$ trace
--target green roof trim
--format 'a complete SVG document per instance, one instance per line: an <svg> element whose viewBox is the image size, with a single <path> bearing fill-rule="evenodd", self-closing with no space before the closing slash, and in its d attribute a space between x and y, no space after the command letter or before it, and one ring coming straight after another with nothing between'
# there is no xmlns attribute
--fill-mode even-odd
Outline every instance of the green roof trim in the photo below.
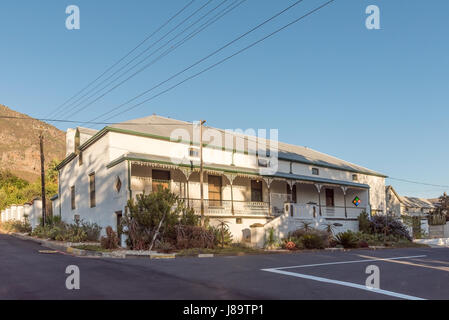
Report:
<svg viewBox="0 0 449 320"><path fill-rule="evenodd" d="M368 189L371 187L366 184L360 184L347 181L327 179L328 178L311 177L300 175L291 174L285 173L280 172L273 175L262 175L257 172L249 172L238 170L233 170L222 168L218 168L209 166L205 166L202 168L216 171L220 171L230 173L237 173L262 177L265 177L289 179L301 181L307 181L319 183L323 183L335 185L343 185L353 187ZM124 161L134 161L156 163L168 165L172 165L182 167L186 167L190 168L192 166L185 164L177 164L167 161L156 160L134 157L123 156L109 163L107 166L108 169L113 167ZM193 168L199 168L199 165L194 165Z"/></svg>
<svg viewBox="0 0 449 320"><path fill-rule="evenodd" d="M194 143L193 141L181 140L174 141L169 137L146 133L139 132L126 129L112 127L106 126L89 139L79 147L80 152L85 150L94 143L109 132L113 132L132 135L137 136L151 138L161 140L187 144L190 145L199 146L199 143ZM312 161L304 161L296 159L293 159L279 155L278 159L290 162L299 163L337 170L342 171L357 173L385 178L389 177L379 173L363 171L350 168L342 168L335 165L328 165ZM203 147L213 149L233 152L237 153L248 154L248 151L225 148L225 147L210 146L205 143L204 142ZM58 170L62 168L74 158L70 155L57 166Z"/></svg>
<svg viewBox="0 0 449 320"><path fill-rule="evenodd" d="M111 162L107 165L108 170L109 169L119 164L124 161L134 161L147 162L163 164L168 165L172 165L182 167L191 168L192 166L187 164L177 164L167 161L156 160L141 158L123 156ZM250 175L260 176L261 175L255 172L249 172L237 170L233 170L221 168L217 168L208 166L203 166L204 169L206 169L231 173L238 173ZM194 168L199 168L201 167L197 165L193 165L193 169Z"/></svg>

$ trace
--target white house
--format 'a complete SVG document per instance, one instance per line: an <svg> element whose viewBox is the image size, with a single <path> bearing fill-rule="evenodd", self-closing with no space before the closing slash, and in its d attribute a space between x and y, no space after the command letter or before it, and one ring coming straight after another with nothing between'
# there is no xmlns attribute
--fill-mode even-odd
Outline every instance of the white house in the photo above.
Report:
<svg viewBox="0 0 449 320"><path fill-rule="evenodd" d="M435 207L433 203L427 199L422 198L401 196L398 194L392 186L386 186L386 194L387 212L388 214L398 218L404 219L404 217L411 217L415 219L415 229L420 229L426 233L430 232L429 231L427 216Z"/></svg>
<svg viewBox="0 0 449 320"><path fill-rule="evenodd" d="M275 226L279 236L297 227L299 221L306 219L319 219L336 224L341 230L358 228L357 217L362 212L386 212L385 175L313 150L308 148L264 139L240 133L216 136L225 131L204 126L203 130L204 190L204 212L214 224L219 218L229 223L235 241L248 240L250 226L256 223L267 226ZM64 221L72 222L75 217L97 223L104 228L111 225L115 230L129 200L144 192L148 193L161 185L180 195L195 212L200 213L199 127L186 122L154 115L109 126L97 131L81 128L67 130L67 157L58 167L60 179L58 208L54 208L54 214L60 214ZM254 148L255 142L267 144L274 148L265 154L261 154L258 147Z"/></svg>

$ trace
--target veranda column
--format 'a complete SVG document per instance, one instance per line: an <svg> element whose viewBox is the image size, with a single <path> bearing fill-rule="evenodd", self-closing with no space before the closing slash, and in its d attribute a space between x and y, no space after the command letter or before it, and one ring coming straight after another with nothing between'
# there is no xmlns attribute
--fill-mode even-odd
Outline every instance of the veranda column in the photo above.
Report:
<svg viewBox="0 0 449 320"><path fill-rule="evenodd" d="M189 183L189 179L192 172L192 170L190 169L181 169L181 171L184 175L186 180L186 186L187 196L186 194L187 200L187 204L190 209L190 200Z"/></svg>
<svg viewBox="0 0 449 320"><path fill-rule="evenodd" d="M233 188L233 182L237 176L238 175L232 174L225 174L226 178L229 180L231 189L231 212L233 216L235 214L234 205Z"/></svg>
<svg viewBox="0 0 449 320"><path fill-rule="evenodd" d="M341 185L342 192L343 190L344 200L344 206L345 218L347 218L347 211L346 196L347 191L348 187L342 186Z"/></svg>
<svg viewBox="0 0 449 320"><path fill-rule="evenodd" d="M319 198L319 215L322 216L321 200L321 191L322 185L320 184L314 184L317 189Z"/></svg>
<svg viewBox="0 0 449 320"><path fill-rule="evenodd" d="M274 179L268 178L264 178L265 181L267 185L268 193L268 204L269 208L268 213L271 217L272 214L271 199L271 184L273 180Z"/></svg>

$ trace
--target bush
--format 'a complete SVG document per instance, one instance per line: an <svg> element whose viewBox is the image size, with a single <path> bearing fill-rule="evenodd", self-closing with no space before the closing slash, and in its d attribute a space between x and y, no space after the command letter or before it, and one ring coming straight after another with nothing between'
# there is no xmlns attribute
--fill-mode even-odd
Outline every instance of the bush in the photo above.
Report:
<svg viewBox="0 0 449 320"><path fill-rule="evenodd" d="M321 249L325 248L325 243L322 237L319 235L315 233L309 233L311 234L306 234L300 238L303 245L306 249Z"/></svg>
<svg viewBox="0 0 449 320"><path fill-rule="evenodd" d="M198 248L208 248L213 249L218 241L216 235L216 233L221 231L214 228L206 229L201 227L195 226L187 226L179 225L175 227L176 233L176 240L175 245L177 249Z"/></svg>
<svg viewBox="0 0 449 320"><path fill-rule="evenodd" d="M86 240L95 242L99 240L100 239L101 229L102 229L98 224L94 223L87 222L81 221L81 226L82 230L86 233Z"/></svg>
<svg viewBox="0 0 449 320"><path fill-rule="evenodd" d="M367 211L363 211L358 217L359 226L359 230L362 232L367 233L371 233L371 221L370 221L368 213L365 212Z"/></svg>
<svg viewBox="0 0 449 320"><path fill-rule="evenodd" d="M123 217L121 228L127 236L127 243L128 247L134 250L148 250L156 233L159 241L165 241L176 242L177 234L175 227L179 225L197 226L199 219L193 216L193 211L185 207L184 201L167 189L160 188L153 193L147 194L137 195L137 201L132 200L128 201L128 210Z"/></svg>
<svg viewBox="0 0 449 320"><path fill-rule="evenodd" d="M25 218L25 221L13 220L8 221L1 224L1 229L2 229L8 232L28 233L30 233L32 229L31 226L27 220Z"/></svg>
<svg viewBox="0 0 449 320"><path fill-rule="evenodd" d="M371 227L372 233L378 234L383 233L387 235L391 235L406 239L410 241L413 239L410 235L406 226L398 220L384 215L377 215L372 217L371 223L372 223Z"/></svg>
<svg viewBox="0 0 449 320"><path fill-rule="evenodd" d="M116 232L113 231L112 227L108 226L106 229L106 237L101 237L100 244L101 242L101 247L105 249L114 249L118 248L119 244L119 239L116 233Z"/></svg>
<svg viewBox="0 0 449 320"><path fill-rule="evenodd" d="M339 245L341 245L345 248L356 248L357 246L358 240L354 233L352 231L348 230L349 231L342 232L336 235L335 238L335 239Z"/></svg>
<svg viewBox="0 0 449 320"><path fill-rule="evenodd" d="M175 246L171 243L167 241L158 241L156 244L156 248L157 250L165 253L169 253L173 251L175 248Z"/></svg>
<svg viewBox="0 0 449 320"><path fill-rule="evenodd" d="M40 238L49 239L59 241L75 242L98 241L100 229L102 228L97 225L78 221L73 224L68 224L63 222L59 219L52 219L46 221L50 224L46 224L44 228L40 223L32 232L31 235Z"/></svg>
<svg viewBox="0 0 449 320"><path fill-rule="evenodd" d="M361 248L368 248L369 246L369 244L365 241L361 240L363 241L359 241L358 243L358 247Z"/></svg>

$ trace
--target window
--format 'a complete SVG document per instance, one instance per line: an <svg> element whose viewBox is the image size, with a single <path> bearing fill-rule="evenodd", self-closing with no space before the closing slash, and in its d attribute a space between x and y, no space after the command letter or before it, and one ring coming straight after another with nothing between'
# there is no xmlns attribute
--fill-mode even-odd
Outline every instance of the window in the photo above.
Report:
<svg viewBox="0 0 449 320"><path fill-rule="evenodd" d="M251 180L251 201L256 202L261 202L263 201L262 192L262 183L261 181Z"/></svg>
<svg viewBox="0 0 449 320"><path fill-rule="evenodd" d="M334 207L334 190L332 189L325 189L326 201L326 207Z"/></svg>
<svg viewBox="0 0 449 320"><path fill-rule="evenodd" d="M269 163L271 163L266 159L262 158L258 158L258 166L261 167L269 167Z"/></svg>
<svg viewBox="0 0 449 320"><path fill-rule="evenodd" d="M312 174L315 175L319 175L319 169L317 168L312 168Z"/></svg>
<svg viewBox="0 0 449 320"><path fill-rule="evenodd" d="M189 157L198 158L199 158L199 154L200 152L198 148L191 147L190 149L189 147Z"/></svg>
<svg viewBox="0 0 449 320"><path fill-rule="evenodd" d="M122 184L121 180L119 176L117 176L116 179L115 188L118 194L120 192L122 185Z"/></svg>
<svg viewBox="0 0 449 320"><path fill-rule="evenodd" d="M89 176L89 184L90 202L90 207L92 208L96 206L96 202L95 187L95 173L91 173Z"/></svg>
<svg viewBox="0 0 449 320"><path fill-rule="evenodd" d="M236 224L242 224L243 223L242 218L236 218Z"/></svg>
<svg viewBox="0 0 449 320"><path fill-rule="evenodd" d="M83 165L83 155L82 151L80 151L78 156L79 166Z"/></svg>
<svg viewBox="0 0 449 320"><path fill-rule="evenodd" d="M164 189L169 189L170 181L170 171L158 170L152 170L152 188L153 192L157 191L160 187Z"/></svg>
<svg viewBox="0 0 449 320"><path fill-rule="evenodd" d="M352 176L352 180L354 181L358 181L358 175L357 174L353 174Z"/></svg>
<svg viewBox="0 0 449 320"><path fill-rule="evenodd" d="M208 186L209 206L220 206L222 205L221 200L222 202L222 180L220 176L216 176L210 175L208 177Z"/></svg>
<svg viewBox="0 0 449 320"><path fill-rule="evenodd" d="M71 209L74 210L76 209L75 196L76 196L75 191L75 186L72 186L71 189Z"/></svg>

